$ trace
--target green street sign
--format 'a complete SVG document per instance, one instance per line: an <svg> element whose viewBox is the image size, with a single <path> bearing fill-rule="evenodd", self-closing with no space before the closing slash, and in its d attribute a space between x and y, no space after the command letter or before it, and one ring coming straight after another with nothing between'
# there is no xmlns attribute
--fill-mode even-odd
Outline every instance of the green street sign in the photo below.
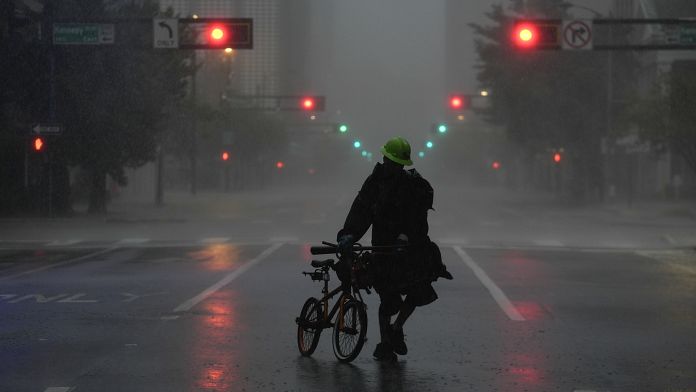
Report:
<svg viewBox="0 0 696 392"><path fill-rule="evenodd" d="M91 45L114 44L115 30L113 24L79 23L57 23L53 25L53 43L57 45Z"/></svg>

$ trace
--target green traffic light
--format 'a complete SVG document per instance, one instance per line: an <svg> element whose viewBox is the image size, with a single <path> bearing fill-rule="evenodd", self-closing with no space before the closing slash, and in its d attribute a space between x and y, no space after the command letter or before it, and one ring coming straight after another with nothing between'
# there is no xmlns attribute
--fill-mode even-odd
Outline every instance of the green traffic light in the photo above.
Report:
<svg viewBox="0 0 696 392"><path fill-rule="evenodd" d="M363 157L366 157L368 154L366 150L363 150L361 154Z"/></svg>
<svg viewBox="0 0 696 392"><path fill-rule="evenodd" d="M344 124L341 124L339 127L339 131L342 133L346 133L348 130L348 126Z"/></svg>
<svg viewBox="0 0 696 392"><path fill-rule="evenodd" d="M428 148L432 148L434 144L433 143L432 141L427 141L426 143L426 147Z"/></svg>
<svg viewBox="0 0 696 392"><path fill-rule="evenodd" d="M357 149L361 147L361 142L357 140L355 142L354 140L353 147Z"/></svg>
<svg viewBox="0 0 696 392"><path fill-rule="evenodd" d="M445 124L440 124L438 127L438 132L442 133L446 133L447 131L447 125Z"/></svg>
<svg viewBox="0 0 696 392"><path fill-rule="evenodd" d="M422 158L426 155L425 154L423 151L420 151L418 154L419 157Z"/></svg>

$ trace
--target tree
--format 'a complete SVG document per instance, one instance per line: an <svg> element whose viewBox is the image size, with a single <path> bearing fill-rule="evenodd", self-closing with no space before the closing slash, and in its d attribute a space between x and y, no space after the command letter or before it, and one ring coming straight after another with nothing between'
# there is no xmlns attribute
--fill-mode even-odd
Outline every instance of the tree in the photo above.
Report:
<svg viewBox="0 0 696 392"><path fill-rule="evenodd" d="M188 54L180 51L153 52L147 36L136 29L123 29L118 35L125 43L106 47L88 46L62 47L56 50L57 108L59 122L66 124L65 135L60 139L61 151L68 164L80 166L89 172L91 186L88 211L93 212L106 212L106 175L123 185L127 182L124 172L124 167L138 167L155 159L159 136L163 129L165 113L184 97ZM88 0L80 0L69 2L61 2L56 14L83 17L116 16L124 18L149 17L158 13L158 4L152 1L107 4Z"/></svg>
<svg viewBox="0 0 696 392"><path fill-rule="evenodd" d="M478 79L483 87L492 90L490 108L484 111L487 120L504 127L509 139L520 147L529 157L557 148L564 148L566 155L565 161L569 171L568 192L573 199L579 201L587 200L590 194L602 195L604 182L601 154L601 139L607 130L607 78L597 75L606 75L606 54L593 52L547 51L520 51L509 44L512 22L517 17L538 18L563 19L570 4L560 0L539 0L531 1L511 0L507 9L501 5L494 5L487 16L492 23L488 25L472 24L476 40L476 47L480 60Z"/></svg>
<svg viewBox="0 0 696 392"><path fill-rule="evenodd" d="M642 140L649 142L658 149L674 151L682 157L692 171L696 172L696 113L693 109L696 95L696 61L678 61L673 64L672 71L659 77L657 81L647 96L637 101L632 118L639 130L639 134Z"/></svg>

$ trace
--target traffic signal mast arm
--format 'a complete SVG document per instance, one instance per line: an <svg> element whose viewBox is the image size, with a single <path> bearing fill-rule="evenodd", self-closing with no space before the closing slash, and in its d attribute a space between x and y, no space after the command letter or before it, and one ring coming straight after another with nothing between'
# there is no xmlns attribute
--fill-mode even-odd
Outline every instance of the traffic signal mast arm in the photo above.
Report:
<svg viewBox="0 0 696 392"><path fill-rule="evenodd" d="M592 50L696 50L696 19L627 19L599 18L597 19L584 19L591 26ZM568 32L563 30L564 20L556 19L518 19L513 22L510 31L510 40L513 46L521 50L558 50L562 48L562 41ZM626 42L616 43L613 41L619 39L624 40L643 36L639 34L635 34L629 29L642 28L648 26L656 26L660 34L655 34L647 41L642 39L637 42ZM621 33L613 30L622 26Z"/></svg>

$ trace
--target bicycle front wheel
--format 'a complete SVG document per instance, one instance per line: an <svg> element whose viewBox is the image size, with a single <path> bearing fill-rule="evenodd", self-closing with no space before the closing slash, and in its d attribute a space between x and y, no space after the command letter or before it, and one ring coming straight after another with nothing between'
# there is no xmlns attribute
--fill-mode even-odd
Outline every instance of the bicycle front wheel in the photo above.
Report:
<svg viewBox="0 0 696 392"><path fill-rule="evenodd" d="M343 313L342 318L340 312L334 325L333 342L334 354L341 362L351 362L359 355L364 343L367 330L367 315L363 304L358 301L353 300L346 302L343 306Z"/></svg>
<svg viewBox="0 0 696 392"><path fill-rule="evenodd" d="M298 328L297 331L297 342L300 353L304 356L310 356L316 349L320 336L322 330L321 323L323 315L322 312L322 305L320 301L313 297L310 297L305 303L302 308L300 315L297 319Z"/></svg>

